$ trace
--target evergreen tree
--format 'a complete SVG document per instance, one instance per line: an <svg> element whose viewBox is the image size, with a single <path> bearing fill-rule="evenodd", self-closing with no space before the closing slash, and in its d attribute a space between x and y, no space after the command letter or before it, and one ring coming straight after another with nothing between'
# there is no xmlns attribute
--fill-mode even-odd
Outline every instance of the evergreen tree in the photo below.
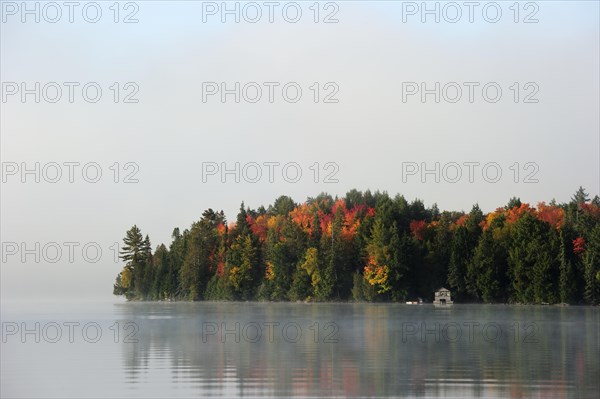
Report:
<svg viewBox="0 0 600 399"><path fill-rule="evenodd" d="M357 302L363 301L365 300L364 287L364 278L362 274L358 271L355 271L354 275L353 276L353 280L352 297L354 301L359 301Z"/></svg>
<svg viewBox="0 0 600 399"><path fill-rule="evenodd" d="M431 298L433 292L442 286L446 285L449 269L449 262L451 247L452 236L450 232L447 220L441 220L435 224L433 233L431 238L426 244L427 254L425 258L425 264L430 277L425 280L428 284L423 285L425 292L421 294Z"/></svg>
<svg viewBox="0 0 600 399"><path fill-rule="evenodd" d="M589 197L587 193L584 188L581 185L571 198L571 202L578 205L589 201Z"/></svg>
<svg viewBox="0 0 600 399"><path fill-rule="evenodd" d="M519 208L522 204L520 198L516 197L512 197L507 204L505 208L506 209Z"/></svg>
<svg viewBox="0 0 600 399"><path fill-rule="evenodd" d="M570 245L570 240L567 232L563 230L560 233L560 241L559 260L560 264L559 287L559 291L560 301L563 303L574 303L576 287L573 264L570 254L572 253L572 249Z"/></svg>
<svg viewBox="0 0 600 399"><path fill-rule="evenodd" d="M555 294L558 286L555 282L557 278L558 270L555 260L558 255L551 249L555 241L549 231L549 225L528 214L526 214L513 224L511 242L509 253L509 262L511 269L511 276L513 283L514 295L513 299L518 302L529 303L554 302L558 299Z"/></svg>
<svg viewBox="0 0 600 399"><path fill-rule="evenodd" d="M149 248L150 243L148 236L144 239L140 230L135 224L131 229L126 232L126 236L123 240L124 244L120 252L120 259L127 263L118 277L113 291L118 295L123 295L128 299L144 299L147 293L145 285L146 269L149 266L151 254Z"/></svg>
<svg viewBox="0 0 600 399"><path fill-rule="evenodd" d="M600 270L600 223L592 230L588 245L583 256L585 286L584 293L584 298L588 304L596 305L600 303L600 283L597 278L597 275Z"/></svg>
<svg viewBox="0 0 600 399"><path fill-rule="evenodd" d="M217 266L216 256L219 245L219 239L216 228L224 222L224 216L209 209L204 212L200 221L193 224L189 236L189 240L182 266L180 271L181 285L181 293L184 297L194 300L202 299L208 282L212 274L216 272Z"/></svg>
<svg viewBox="0 0 600 399"><path fill-rule="evenodd" d="M268 213L273 215L277 215L286 216L297 206L291 197L285 196L279 196L275 201L273 205L269 207Z"/></svg>
<svg viewBox="0 0 600 399"><path fill-rule="evenodd" d="M303 301L307 299L312 294L311 278L305 269L298 265L296 268L292 277L292 284L288 296L290 300L295 301Z"/></svg>
<svg viewBox="0 0 600 399"><path fill-rule="evenodd" d="M179 297L181 293L181 287L180 280L181 270L187 250L189 235L189 233L186 229L182 235L179 228L174 228L172 235L172 242L169 248L168 277L165 290L169 298L172 299Z"/></svg>
<svg viewBox="0 0 600 399"><path fill-rule="evenodd" d="M448 282L450 286L454 290L457 299L463 298L467 292L466 280L467 272L467 267L471 258L471 249L469 233L465 226L461 226L456 229L452 242L451 251L449 262Z"/></svg>
<svg viewBox="0 0 600 399"><path fill-rule="evenodd" d="M169 253L165 245L161 244L156 250L154 254L153 261L154 268L156 272L154 277L151 294L152 299L158 299L160 300L169 298L168 288L169 276Z"/></svg>
<svg viewBox="0 0 600 399"><path fill-rule="evenodd" d="M257 252L250 235L239 235L236 239L231 248L231 255L228 273L229 280L236 299L247 300L254 298L256 286L256 277L258 266Z"/></svg>
<svg viewBox="0 0 600 399"><path fill-rule="evenodd" d="M501 302L506 300L507 284L506 280L508 267L507 262L507 250L504 242L502 238L502 227L486 230L481 236L479 242L471 262L471 267L475 275L475 285L477 297L482 299L485 303Z"/></svg>
<svg viewBox="0 0 600 399"><path fill-rule="evenodd" d="M405 241L400 238L396 222L394 222L389 232L389 240L388 253L390 274L389 278L391 287L390 291L391 299L395 301L405 301L408 293L408 285L406 281L406 275L409 269L410 250L407 246Z"/></svg>

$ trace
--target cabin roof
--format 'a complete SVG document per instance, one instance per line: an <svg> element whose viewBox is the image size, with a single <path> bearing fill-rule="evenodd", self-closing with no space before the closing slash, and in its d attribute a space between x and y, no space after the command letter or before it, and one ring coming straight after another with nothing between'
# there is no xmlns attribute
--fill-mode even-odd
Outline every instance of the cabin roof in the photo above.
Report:
<svg viewBox="0 0 600 399"><path fill-rule="evenodd" d="M437 292L446 291L450 292L450 290L446 288L442 287L437 290L435 291Z"/></svg>

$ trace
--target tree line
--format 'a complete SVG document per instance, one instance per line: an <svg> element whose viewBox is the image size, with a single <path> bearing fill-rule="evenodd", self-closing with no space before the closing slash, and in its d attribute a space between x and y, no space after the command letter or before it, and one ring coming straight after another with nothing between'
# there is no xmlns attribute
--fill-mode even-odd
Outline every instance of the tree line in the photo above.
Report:
<svg viewBox="0 0 600 399"><path fill-rule="evenodd" d="M242 203L235 222L228 223L223 212L209 209L187 230L174 229L170 246L162 244L153 250L150 241L135 224L126 234L120 257L126 264L114 283L114 293L130 300L254 300L291 301L382 301L431 300L435 289L447 285L457 302L600 304L600 199L597 195L592 200L581 186L568 203L539 203L534 207L514 197L504 206L484 215L477 204L468 212L440 211L436 204L427 209L421 200L407 201L401 194L391 197L387 193L351 190L341 199L324 193L299 204L286 196L279 197L267 208L249 209Z"/></svg>

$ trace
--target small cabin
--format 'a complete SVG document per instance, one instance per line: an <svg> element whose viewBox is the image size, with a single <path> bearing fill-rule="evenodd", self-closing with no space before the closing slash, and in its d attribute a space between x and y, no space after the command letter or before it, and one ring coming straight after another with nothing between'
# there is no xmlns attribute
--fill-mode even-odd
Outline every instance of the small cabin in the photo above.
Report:
<svg viewBox="0 0 600 399"><path fill-rule="evenodd" d="M434 305L441 305L452 304L451 294L450 290L447 289L443 287L435 291Z"/></svg>

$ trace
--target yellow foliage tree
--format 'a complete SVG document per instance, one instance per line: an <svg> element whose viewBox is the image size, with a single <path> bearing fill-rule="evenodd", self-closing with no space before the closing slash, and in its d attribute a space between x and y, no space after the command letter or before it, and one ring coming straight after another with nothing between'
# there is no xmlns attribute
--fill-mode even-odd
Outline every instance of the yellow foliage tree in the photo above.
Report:
<svg viewBox="0 0 600 399"><path fill-rule="evenodd" d="M132 278L132 273L129 267L124 267L121 273L121 285L122 287L127 289L130 287Z"/></svg>
<svg viewBox="0 0 600 399"><path fill-rule="evenodd" d="M319 290L321 281L321 277L320 272L318 266L318 249L311 247L306 250L304 262L299 266L306 271L311 278L311 282L312 286L316 294Z"/></svg>
<svg viewBox="0 0 600 399"><path fill-rule="evenodd" d="M371 256L368 263L364 269L364 277L369 284L376 287L378 293L382 294L392 289L389 283L389 267L386 265L378 265L377 261Z"/></svg>

